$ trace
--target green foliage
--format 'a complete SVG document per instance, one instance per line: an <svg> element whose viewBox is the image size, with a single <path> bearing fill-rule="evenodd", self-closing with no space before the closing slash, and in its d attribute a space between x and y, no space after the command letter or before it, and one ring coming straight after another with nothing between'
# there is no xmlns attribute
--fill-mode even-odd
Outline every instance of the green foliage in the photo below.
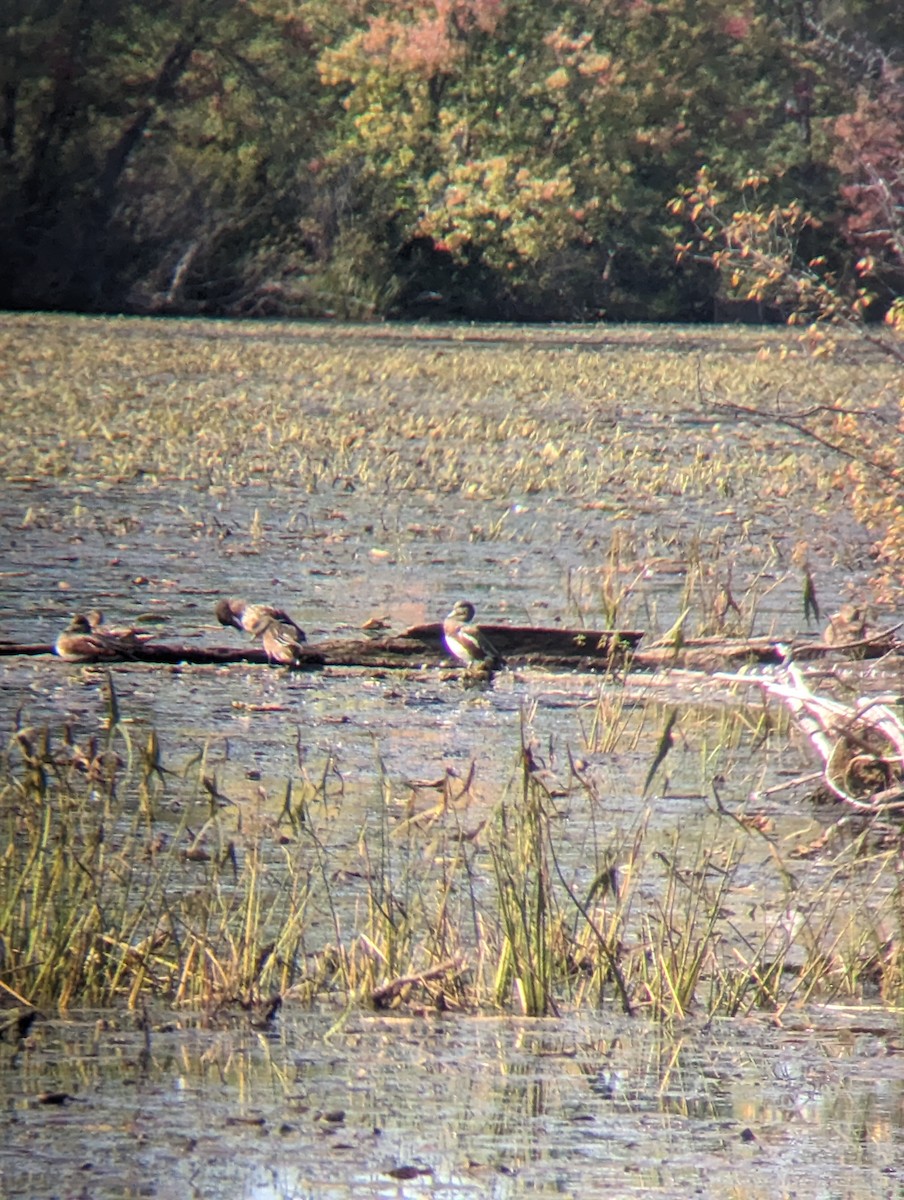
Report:
<svg viewBox="0 0 904 1200"><path fill-rule="evenodd" d="M2 175L0 233L12 266L5 301L20 305L156 308L202 306L211 294L222 309L244 290L254 263L270 259L277 244L282 265L291 257L298 210L285 197L297 192L300 167L294 147L316 137L318 109L311 58L293 46L290 23L258 6L203 0L185 5L88 2L79 4L61 2L19 6L18 18L6 28L0 67L7 99L3 140L7 169Z"/></svg>
<svg viewBox="0 0 904 1200"><path fill-rule="evenodd" d="M850 1L836 8L834 32L816 25L804 9L785 15L763 0L727 7L716 0L606 0L594 5L486 0L302 1L289 9L273 0L138 4L133 0L17 0L0 41L0 81L5 99L0 125L0 244L11 267L0 300L7 305L262 314L367 316L402 310L423 292L440 291L438 311L537 317L625 316L658 318L702 314L718 281L690 259L675 268L676 229L666 207L704 165L729 189L769 172L780 204L794 198L824 214L836 204L836 118L860 112L850 129L861 133L865 109L854 97L864 64L851 30L867 18L873 36L893 46L900 30L876 7ZM433 245L436 258L414 270L409 247Z"/></svg>
<svg viewBox="0 0 904 1200"><path fill-rule="evenodd" d="M753 149L767 162L788 123L776 113L774 88L792 72L780 38L766 21L730 23L719 4L689 6L673 0L640 17L614 3L581 13L581 26L568 4L513 10L497 21L462 32L451 53L425 53L430 5L409 5L403 16L372 18L320 58L324 83L343 89L347 117L344 139L334 145L333 155L344 161L353 156L390 188L394 198L393 216L404 235L428 237L458 258L475 252L523 302L539 291L546 311L571 316L598 312L613 300L623 309L640 290L650 310L653 295L674 272L663 204L664 192L695 167L703 146L739 169ZM771 89L762 83L768 62Z"/></svg>

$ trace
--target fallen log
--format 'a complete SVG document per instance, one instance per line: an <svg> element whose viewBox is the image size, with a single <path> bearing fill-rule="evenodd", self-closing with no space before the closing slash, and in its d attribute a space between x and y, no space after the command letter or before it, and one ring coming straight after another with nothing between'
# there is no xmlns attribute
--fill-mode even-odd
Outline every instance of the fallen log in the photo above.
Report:
<svg viewBox="0 0 904 1200"><path fill-rule="evenodd" d="M504 657L520 662L572 668L581 664L593 670L622 661L643 636L642 631L595 631L488 625L482 626ZM441 623L411 627L397 635L348 639L331 639L309 647L303 646L294 670L327 665L388 669L410 666L437 666L449 661L450 656L443 642ZM266 665L269 661L265 652L258 644L235 648L211 647L146 641L130 647L119 661L160 663L213 664L245 663ZM0 642L0 656L52 654L53 645Z"/></svg>
<svg viewBox="0 0 904 1200"><path fill-rule="evenodd" d="M559 658L571 661L576 659L608 663L614 658L622 658L637 645L644 635L643 631L633 631L568 629L488 624L480 623L480 630L504 658L530 662L532 656L540 655L552 660ZM447 659L451 657L444 642L441 622L410 627L395 638L380 639L387 643L414 643Z"/></svg>
<svg viewBox="0 0 904 1200"><path fill-rule="evenodd" d="M44 643L31 643L23 644L7 641L0 641L0 657L21 656L35 656L53 653L53 645Z"/></svg>
<svg viewBox="0 0 904 1200"><path fill-rule="evenodd" d="M736 669L746 664L779 665L788 657L789 645L770 638L732 639L711 637L638 649L643 631L583 630L487 624L480 627L511 666L534 666L547 669L592 672L630 664L632 670L660 671L675 668L709 671ZM394 669L417 666L434 667L452 662L443 641L441 623L413 626L396 635L330 639L305 647L294 669L311 669L328 666ZM120 661L167 664L224 665L232 664L268 665L267 654L257 642L231 648L147 641L132 646ZM796 661L811 660L828 656L858 658L903 652L904 644L886 635L839 647L816 641L792 644L790 651ZM0 640L0 656L32 656L53 654L53 645L44 643L24 644Z"/></svg>
<svg viewBox="0 0 904 1200"><path fill-rule="evenodd" d="M105 658L102 662L139 662L165 665L178 664L205 665L225 665L237 663L268 665L270 661L265 651L260 646L246 646L241 648L207 647L182 644L171 644L148 641L132 646L118 658ZM54 655L54 647L51 643L20 644L4 641L0 645L0 657L16 655L27 656ZM297 667L322 667L326 660L319 650L307 650Z"/></svg>
<svg viewBox="0 0 904 1200"><path fill-rule="evenodd" d="M747 686L758 686L785 706L806 738L814 754L822 764L822 778L828 792L861 813L882 814L904 810L904 724L888 705L885 697L864 697L854 705L813 692L799 667L788 657L782 667L770 679L753 675L720 677Z"/></svg>
<svg viewBox="0 0 904 1200"><path fill-rule="evenodd" d="M635 652L631 658L631 670L646 670L655 671L673 668L702 671L714 671L730 667L735 668L750 664L777 665L783 661L784 652L773 639L745 639L701 638L687 640L677 645L652 646Z"/></svg>
<svg viewBox="0 0 904 1200"><path fill-rule="evenodd" d="M856 660L871 659L904 652L904 643L893 636L893 630L886 630L861 640L840 645L821 641L784 642L771 638L734 639L719 637L689 639L672 645L654 645L635 652L631 660L632 670L660 670L675 667L692 670L713 671L736 668L745 664L780 665L790 656L797 661L810 661L830 657Z"/></svg>

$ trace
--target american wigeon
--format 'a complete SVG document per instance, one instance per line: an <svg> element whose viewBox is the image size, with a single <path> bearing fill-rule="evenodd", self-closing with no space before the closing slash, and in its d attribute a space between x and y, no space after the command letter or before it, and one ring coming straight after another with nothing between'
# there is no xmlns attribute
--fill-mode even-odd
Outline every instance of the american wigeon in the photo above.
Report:
<svg viewBox="0 0 904 1200"><path fill-rule="evenodd" d="M111 628L104 623L104 615L101 609L92 609L85 615L92 633L115 639L123 645L137 646L152 639L152 634L139 628L130 627L126 628Z"/></svg>
<svg viewBox="0 0 904 1200"><path fill-rule="evenodd" d="M474 605L466 601L458 601L443 622L443 635L446 646L453 655L469 667L489 671L497 669L503 665L502 657L473 620L475 613Z"/></svg>
<svg viewBox="0 0 904 1200"><path fill-rule="evenodd" d="M297 635L298 631L296 625L270 618L260 629L256 636L260 636L263 647L270 661L288 665L292 665L304 657L304 651L301 644L304 640L304 635L299 639Z"/></svg>
<svg viewBox="0 0 904 1200"><path fill-rule="evenodd" d="M68 628L60 633L54 645L54 652L65 661L76 662L106 661L129 656L130 652L135 649L136 641L98 632L93 629L87 617L82 614L75 614Z"/></svg>
<svg viewBox="0 0 904 1200"><path fill-rule="evenodd" d="M215 615L222 626L231 625L256 637L262 636L266 627L272 620L287 626L293 631L296 642L306 642L306 634L286 612L272 606L261 604L251 604L242 599L220 599L215 608Z"/></svg>

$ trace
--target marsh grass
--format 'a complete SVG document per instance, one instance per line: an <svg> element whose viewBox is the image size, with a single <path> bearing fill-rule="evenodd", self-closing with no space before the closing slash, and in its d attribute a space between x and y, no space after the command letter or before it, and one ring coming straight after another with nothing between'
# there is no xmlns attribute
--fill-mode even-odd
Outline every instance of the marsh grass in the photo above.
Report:
<svg viewBox="0 0 904 1200"><path fill-rule="evenodd" d="M469 782L449 778L429 808L401 798L378 756L375 793L351 846L339 820L345 797L328 758L319 774L287 782L281 796L240 805L225 801L203 751L179 773L165 767L157 737L123 721L110 683L106 721L92 738L77 744L70 730L16 729L0 761L0 830L5 848L0 864L0 989L10 998L43 1006L139 1004L149 994L176 1004L217 1008L231 1001L248 1007L274 993L354 1004L452 1009L509 1008L533 1017L601 1004L667 1021L698 1012L737 1015L833 998L900 1003L903 994L901 881L894 874L897 840L879 844L865 823L818 861L793 858L763 822L718 807L702 820L666 840L650 831L650 805L631 829L616 831L601 782L569 754L567 781L556 785L532 749L531 712L521 713L521 749L510 784L480 819ZM768 737L762 720L746 714L726 724L699 755L701 775L719 766L737 740ZM655 703L632 710L632 722L656 728L665 709ZM694 719L681 715L684 739L695 739ZM616 741L633 736L615 712Z"/></svg>
<svg viewBox="0 0 904 1200"><path fill-rule="evenodd" d="M7 477L62 477L84 481L140 478L150 488L167 478L229 488L263 475L310 493L335 491L336 481L383 490L445 492L510 503L512 496L562 495L621 519L635 507L659 509L716 495L741 512L752 497L809 495L822 467L818 456L789 451L789 432L713 425L698 394L697 361L680 346L670 343L601 356L592 336L564 352L535 331L510 338L503 355L489 356L476 331L456 339L446 331L414 330L401 348L388 333L297 325L261 327L242 323L110 322L24 315L7 317L0 328L0 352L20 366L4 400L7 417L21 434L0 448L0 471ZM743 365L714 338L707 357L707 376L724 399L757 409L770 401L781 384L805 404L862 384L859 365L785 359L780 365L746 353ZM89 524L98 518L84 505L72 520ZM734 438L745 442L745 454L735 453ZM617 587L603 606L620 602ZM186 427L201 431L197 438L184 438Z"/></svg>
<svg viewBox="0 0 904 1200"><path fill-rule="evenodd" d="M525 717L522 713L522 750L511 785L494 807L478 847L462 840L460 818L443 803L423 823L403 822L404 845L381 824L379 865L371 854L367 946L376 968L358 978L357 999L364 1000L370 986L400 1003L413 997L448 1007L452 978L455 1006L512 1007L525 1015L542 1016L576 1006L614 1004L624 1012L673 1021L695 1011L735 1015L838 997L853 1001L876 989L889 998L901 994L894 919L898 888L889 889L889 852L878 853L870 863L869 887L841 886L844 879L862 876L845 851L838 866L814 872L804 885L759 823L716 810L692 840L679 834L665 847L649 833L649 809L636 828L620 836L605 832L605 799L574 765L568 806L580 792L587 819L577 844L563 844L570 820L531 751ZM763 722L748 717L725 724L731 737L764 737ZM751 900L751 871L760 875L759 901ZM756 921L737 916L746 908L757 911ZM386 989L396 971L402 986ZM430 839L410 838L430 827Z"/></svg>
<svg viewBox="0 0 904 1200"><path fill-rule="evenodd" d="M616 749L630 753L637 750L643 735L648 705L630 699L624 688L615 691L604 682L600 683L595 699L588 704L589 721L584 714L579 714L583 746L589 754L613 754Z"/></svg>
<svg viewBox="0 0 904 1200"><path fill-rule="evenodd" d="M513 986L521 1013L530 1016L544 1016L556 1011L554 992L555 929L559 919L552 884L549 829L552 799L547 790L534 779L527 756L522 752L521 788L514 803L503 802L498 807L489 846L498 897L498 944L492 994L495 1002L503 1006L508 1002Z"/></svg>
<svg viewBox="0 0 904 1200"><path fill-rule="evenodd" d="M281 873L263 866L261 839L246 839L239 864L235 843L224 835L217 812L210 814L201 831L219 844L213 854L189 827L200 810L191 801L204 777L200 775L185 788L184 806L176 825L160 825L155 817L153 798L159 799L162 770L157 740L152 733L142 754L133 756L131 735L119 719L114 699L106 728L84 748L65 736L56 743L47 730L17 730L3 755L0 815L6 849L0 864L0 921L4 991L37 1004L108 1004L125 997L133 1005L146 990L181 1003L205 1002L215 995L250 999L264 990L285 990L294 980L308 886L305 870L287 852Z"/></svg>

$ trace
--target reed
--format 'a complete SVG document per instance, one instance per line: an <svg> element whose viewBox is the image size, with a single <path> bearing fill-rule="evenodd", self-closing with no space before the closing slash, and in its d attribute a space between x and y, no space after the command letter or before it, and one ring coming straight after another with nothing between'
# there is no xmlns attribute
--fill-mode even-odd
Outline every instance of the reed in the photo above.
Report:
<svg viewBox="0 0 904 1200"><path fill-rule="evenodd" d="M510 1010L537 1017L592 1005L671 1022L692 1013L740 1015L826 999L900 1004L904 991L904 910L894 840L865 821L847 825L813 849L785 845L760 818L718 807L668 838L651 830L652 800L633 828L617 829L603 779L569 754L566 786L554 788L535 751L530 708L520 714L520 751L510 785L494 802L476 801L468 779L448 779L434 804L404 800L377 754L372 799L350 844L343 782L331 760L287 783L277 796L227 803L204 748L181 772L168 769L156 735L125 725L110 682L106 718L93 736L78 741L70 729L15 728L0 759L0 990L18 1001L44 1006L142 1004L148 995L182 1006L253 1005L274 993L361 1006ZM724 721L719 745L711 724L681 713L682 740L700 740L700 752L684 756L704 775L716 770L729 776L733 752L742 738L761 739L767 732L756 714ZM666 710L652 702L628 713L602 712L589 740L602 751L640 749L633 728L660 724Z"/></svg>
<svg viewBox="0 0 904 1200"><path fill-rule="evenodd" d="M528 1016L543 1016L557 1010L554 994L556 934L559 919L553 887L549 856L551 797L532 771L522 727L522 746L520 770L520 789L513 802L504 799L497 807L489 848L496 887L496 899L499 928L499 943L492 995L496 1004L506 1006L513 990L521 1013Z"/></svg>
<svg viewBox="0 0 904 1200"><path fill-rule="evenodd" d="M300 860L286 847L283 869L276 873L264 863L261 837L244 840L241 850L223 830L219 814L210 815L198 835L188 833L198 809L186 803L176 824L165 829L155 820L150 799L161 785L159 747L152 736L142 755L132 755L131 738L111 703L111 719L100 737L78 746L65 735L56 742L47 730L16 730L0 762L3 779L0 819L6 850L0 862L0 924L3 946L0 985L9 993L39 1005L105 1005L124 999L134 1005L145 991L182 1003L199 1003L227 994L248 999L269 989L284 990L295 981L309 882Z"/></svg>

